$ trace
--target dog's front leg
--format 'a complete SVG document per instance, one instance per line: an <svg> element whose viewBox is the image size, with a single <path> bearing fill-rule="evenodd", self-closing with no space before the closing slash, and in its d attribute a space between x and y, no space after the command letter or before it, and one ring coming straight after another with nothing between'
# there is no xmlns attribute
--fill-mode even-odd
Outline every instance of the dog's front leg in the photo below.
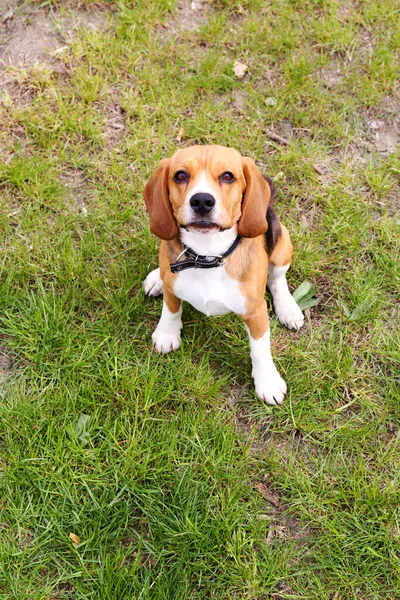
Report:
<svg viewBox="0 0 400 600"><path fill-rule="evenodd" d="M182 326L182 301L173 294L168 288L164 288L164 299L162 313L160 320L157 327L153 333L152 338L155 349L161 354L165 354L178 349L180 345L180 333Z"/></svg>
<svg viewBox="0 0 400 600"><path fill-rule="evenodd" d="M249 335L251 351L252 367L252 375L254 379L256 394L268 404L281 404L286 393L287 389L286 383L280 376L273 362L270 347L270 336L269 321L266 302L264 301L257 309L250 314L244 315L243 320Z"/></svg>

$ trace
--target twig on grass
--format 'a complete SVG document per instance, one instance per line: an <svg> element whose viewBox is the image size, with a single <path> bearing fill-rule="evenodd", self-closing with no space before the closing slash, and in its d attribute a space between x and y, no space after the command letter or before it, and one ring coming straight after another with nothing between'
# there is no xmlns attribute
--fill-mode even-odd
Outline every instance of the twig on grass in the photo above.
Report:
<svg viewBox="0 0 400 600"><path fill-rule="evenodd" d="M322 176L324 173L323 169L317 165L316 164L312 164L312 167L316 173Z"/></svg>
<svg viewBox="0 0 400 600"><path fill-rule="evenodd" d="M279 143L282 145L286 146L290 144L290 141L287 139L269 130L267 130L266 134L270 139Z"/></svg>

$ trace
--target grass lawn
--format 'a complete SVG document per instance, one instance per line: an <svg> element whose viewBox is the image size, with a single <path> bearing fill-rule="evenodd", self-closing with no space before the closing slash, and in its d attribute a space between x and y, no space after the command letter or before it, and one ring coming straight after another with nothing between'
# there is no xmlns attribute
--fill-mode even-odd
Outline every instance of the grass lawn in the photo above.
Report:
<svg viewBox="0 0 400 600"><path fill-rule="evenodd" d="M399 301L400 103L399 85L400 6L397 0L179 0L98 2L12 0L2 5L0 23L0 186L1 274L0 297L1 488L0 497L0 599L43 600L285 599L370 600L400 598L400 486ZM185 306L182 346L175 354L161 357L152 350L151 335L161 313L161 299L145 298L141 281L157 264L158 241L150 234L142 196L143 185L161 158L194 142L229 145L254 158L279 189L277 208L292 237L296 251L288 279L292 291L306 280L316 286L318 305L306 311L306 324L299 333L290 332L272 319L272 353L290 389L282 407L263 405L253 390L248 338L238 316L208 318ZM237 59L248 67L240 79L232 70Z"/></svg>

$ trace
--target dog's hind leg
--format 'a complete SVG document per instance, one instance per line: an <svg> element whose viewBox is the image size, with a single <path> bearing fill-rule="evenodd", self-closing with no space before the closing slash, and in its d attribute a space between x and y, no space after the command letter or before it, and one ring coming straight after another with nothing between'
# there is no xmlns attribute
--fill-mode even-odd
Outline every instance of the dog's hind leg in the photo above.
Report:
<svg viewBox="0 0 400 600"><path fill-rule="evenodd" d="M280 223L280 235L269 256L268 277L267 286L271 293L273 298L274 310L280 322L290 329L298 329L304 324L304 315L289 291L286 279L286 273L289 267L292 256L292 246L289 234L285 226Z"/></svg>

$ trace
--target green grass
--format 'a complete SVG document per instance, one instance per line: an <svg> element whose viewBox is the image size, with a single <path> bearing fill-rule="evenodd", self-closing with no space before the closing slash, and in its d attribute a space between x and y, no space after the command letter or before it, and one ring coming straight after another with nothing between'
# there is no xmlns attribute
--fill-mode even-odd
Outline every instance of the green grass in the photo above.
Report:
<svg viewBox="0 0 400 600"><path fill-rule="evenodd" d="M2 253L0 360L1 402L0 598L8 599L218 599L391 600L400 597L400 547L398 263L400 154L397 146L400 102L398 91L399 6L396 1L273 0L213 1L197 12L173 0L102 3L54 1L17 6L7 34L12 37L15 22L40 12L51 25L61 50L44 61L6 67L7 82L0 97L0 221ZM282 408L266 407L254 394L247 336L237 316L207 319L186 305L181 349L163 358L151 349L151 335L161 311L161 300L145 298L140 283L156 264L158 242L150 234L142 196L143 185L161 157L191 143L218 143L235 147L253 157L279 188L278 210L294 241L295 258L288 278L292 291L306 279L317 288L318 305L306 311L306 324L300 333L291 333L272 320L273 355L290 388ZM239 81L231 71L236 58L248 65L248 73ZM267 136L271 129L289 139L291 144L282 147ZM192 17L193 29L178 29ZM88 26L95 13L98 27ZM175 138L184 129L182 143Z"/></svg>

